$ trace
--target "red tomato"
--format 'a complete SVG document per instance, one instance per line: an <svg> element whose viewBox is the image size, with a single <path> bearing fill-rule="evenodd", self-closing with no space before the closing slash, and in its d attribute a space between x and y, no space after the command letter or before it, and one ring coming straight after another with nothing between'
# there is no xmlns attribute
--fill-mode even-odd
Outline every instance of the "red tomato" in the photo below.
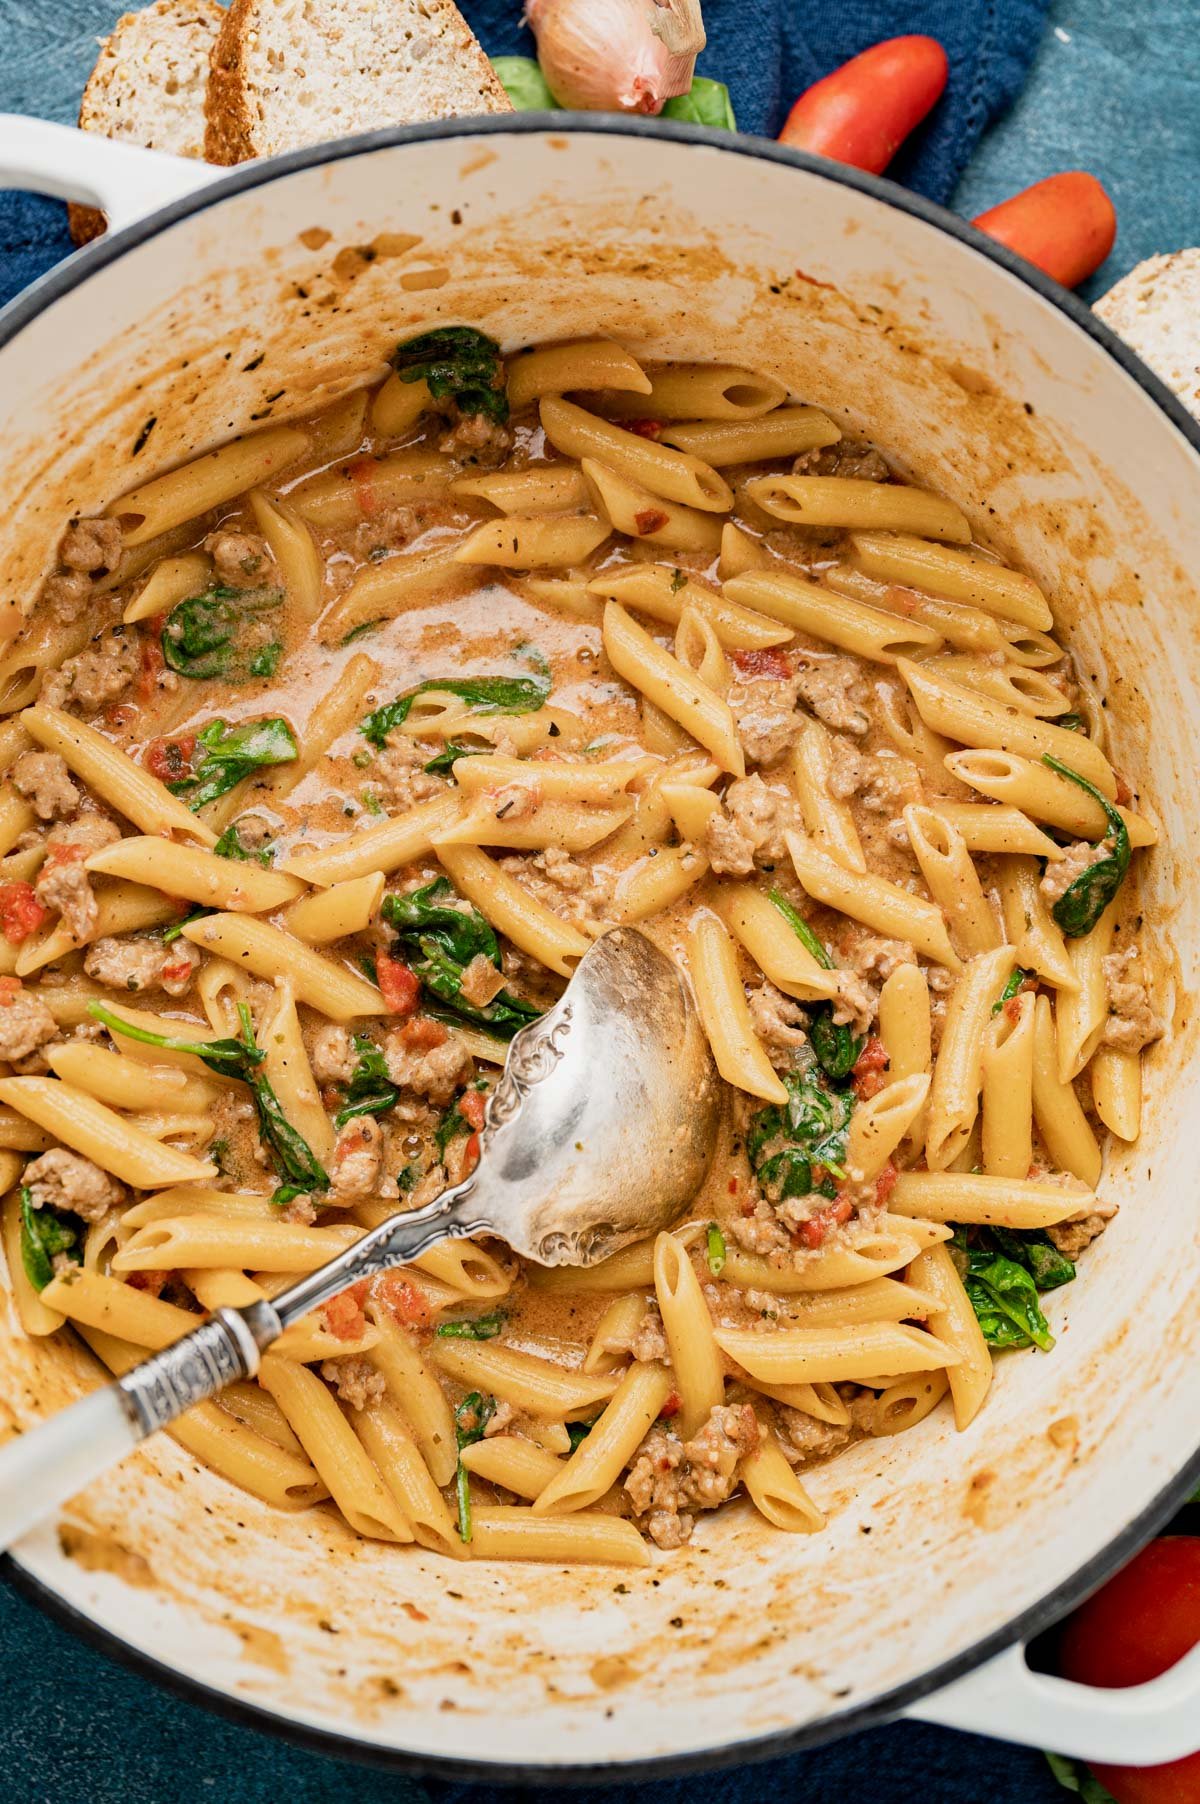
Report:
<svg viewBox="0 0 1200 1804"><path fill-rule="evenodd" d="M47 916L47 910L37 898L31 884L21 881L14 881L0 885L0 928L9 944L18 945L40 926Z"/></svg>
<svg viewBox="0 0 1200 1804"><path fill-rule="evenodd" d="M21 981L13 976L0 976L0 1006L6 1007L11 1005L17 995L21 993L23 987Z"/></svg>
<svg viewBox="0 0 1200 1804"><path fill-rule="evenodd" d="M164 783L183 780L191 775L197 736L189 734L176 739L162 738L151 741L147 746L143 755L143 762L152 775Z"/></svg>
<svg viewBox="0 0 1200 1804"><path fill-rule="evenodd" d="M428 1325L430 1314L428 1302L414 1284L397 1272L383 1274L377 1281L376 1292L379 1299L399 1324L408 1327L424 1327Z"/></svg>
<svg viewBox="0 0 1200 1804"><path fill-rule="evenodd" d="M815 1250L820 1247L833 1228L848 1221L854 1213L854 1205L847 1196L839 1197L799 1225L793 1232L807 1248ZM812 1175L817 1178L817 1167Z"/></svg>
<svg viewBox="0 0 1200 1804"><path fill-rule="evenodd" d="M903 141L933 108L947 85L948 65L945 52L935 38L908 34L879 43L855 57L807 90L793 107L780 134L781 142L875 174L882 173Z"/></svg>
<svg viewBox="0 0 1200 1804"><path fill-rule="evenodd" d="M853 1068L852 1077L854 1090L860 1100L868 1100L876 1095L885 1087L882 1073L887 1069L889 1062L888 1056L881 1040L876 1036L870 1036Z"/></svg>
<svg viewBox="0 0 1200 1804"><path fill-rule="evenodd" d="M412 1050L430 1050L445 1044L449 1036L445 1026L428 1016L418 1016L406 1021L400 1032L400 1038L405 1047Z"/></svg>
<svg viewBox="0 0 1200 1804"><path fill-rule="evenodd" d="M350 1291L338 1295L325 1305L324 1312L325 1325L330 1335L339 1340L349 1341L359 1338L365 1330L366 1322L361 1305Z"/></svg>
<svg viewBox="0 0 1200 1804"><path fill-rule="evenodd" d="M643 537L660 531L669 524L669 515L660 508L648 508L638 512L635 516L635 525L637 533Z"/></svg>
<svg viewBox="0 0 1200 1804"><path fill-rule="evenodd" d="M1065 1622L1057 1637L1057 1667L1062 1676L1101 1688L1124 1688L1157 1677L1200 1641L1200 1537L1164 1537L1152 1542ZM1200 1756L1200 1752L1184 1759L1145 1769L1095 1765L1092 1771L1120 1804L1197 1804L1200 1799Z"/></svg>
<svg viewBox="0 0 1200 1804"><path fill-rule="evenodd" d="M767 676L775 678L787 678L792 673L792 664L786 653L776 648L754 648L735 651L731 660L740 673L755 676Z"/></svg>
<svg viewBox="0 0 1200 1804"><path fill-rule="evenodd" d="M408 1016L415 1012L420 992L420 982L413 972L400 960L381 950L375 959L379 986L388 1010L395 1015Z"/></svg>
<svg viewBox="0 0 1200 1804"><path fill-rule="evenodd" d="M663 422L651 418L616 422L635 435L652 440L658 440L662 432Z"/></svg>
<svg viewBox="0 0 1200 1804"><path fill-rule="evenodd" d="M458 1101L458 1111L472 1129L477 1131L483 1128L486 1105L486 1097L482 1092L475 1090L467 1090Z"/></svg>
<svg viewBox="0 0 1200 1804"><path fill-rule="evenodd" d="M377 468L377 460L371 457L361 457L347 466L347 472L353 484L360 511L365 518L370 518L378 511L379 499L374 485Z"/></svg>
<svg viewBox="0 0 1200 1804"><path fill-rule="evenodd" d="M137 687L137 694L140 700L146 701L153 693L165 662L162 651L160 637L142 637L141 644L141 666Z"/></svg>
<svg viewBox="0 0 1200 1804"><path fill-rule="evenodd" d="M976 227L1071 289L1083 281L1107 258L1116 237L1117 221L1112 201L1098 180L1084 171L1069 171L1046 178L982 214L973 221Z"/></svg>
<svg viewBox="0 0 1200 1804"><path fill-rule="evenodd" d="M659 1413L659 1420L670 1420L679 1413L681 1406L681 1398L677 1392L671 1391L668 1395Z"/></svg>

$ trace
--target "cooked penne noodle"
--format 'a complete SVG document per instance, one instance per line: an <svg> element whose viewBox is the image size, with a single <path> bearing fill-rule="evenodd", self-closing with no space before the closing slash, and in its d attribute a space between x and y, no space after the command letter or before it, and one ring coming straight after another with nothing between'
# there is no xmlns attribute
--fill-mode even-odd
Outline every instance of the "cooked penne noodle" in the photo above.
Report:
<svg viewBox="0 0 1200 1804"><path fill-rule="evenodd" d="M447 1506L400 1411L390 1401L374 1401L354 1414L352 1427L419 1544L454 1558L462 1558L465 1551L455 1532Z"/></svg>
<svg viewBox="0 0 1200 1804"><path fill-rule="evenodd" d="M85 1041L75 1040L48 1047L47 1059L55 1075L115 1109L146 1111L168 1106L177 1114L203 1114L209 1112L219 1091L215 1085L206 1085L173 1066L144 1064Z"/></svg>
<svg viewBox="0 0 1200 1804"><path fill-rule="evenodd" d="M952 753L946 760L947 767L958 780L1037 821L1081 838L1100 839L1108 830L1107 819L1099 803L1084 790L1062 778L1044 764L1008 751L977 749ZM1120 807L1133 848L1157 844L1159 835L1153 824L1140 815ZM1036 852L1040 857L1050 855L1032 846L1008 848L988 847L979 849ZM1000 810L978 808L980 817Z"/></svg>
<svg viewBox="0 0 1200 1804"><path fill-rule="evenodd" d="M462 592L472 581L468 568L457 562L448 550L441 548L430 551L395 555L366 565L323 616L318 632L323 644L339 644L355 629L371 623L394 619L411 605L427 603L438 597L450 598Z"/></svg>
<svg viewBox="0 0 1200 1804"><path fill-rule="evenodd" d="M123 612L122 619L125 624L150 619L168 612L183 600L201 593L207 588L211 579L212 561L205 553L191 552L158 563L145 584Z"/></svg>
<svg viewBox="0 0 1200 1804"><path fill-rule="evenodd" d="M1116 920L1116 904L1110 903L1088 934L1070 940L1067 950L1076 981L1074 988L1066 989L1056 999L1055 1018L1059 1079L1064 1085L1080 1074L1098 1048L1108 1019L1109 1007L1104 961L1111 951Z"/></svg>
<svg viewBox="0 0 1200 1804"><path fill-rule="evenodd" d="M174 831L210 847L218 836L187 808L186 804L93 727L60 710L39 705L22 712L21 724L38 744L58 754L94 793L147 834L166 836Z"/></svg>
<svg viewBox="0 0 1200 1804"><path fill-rule="evenodd" d="M1008 651L1008 644L996 619L979 609L892 583L877 580L852 567L836 567L821 571L821 581L836 592L876 608L916 621L932 630L949 645L968 652L985 653Z"/></svg>
<svg viewBox="0 0 1200 1804"><path fill-rule="evenodd" d="M924 1251L910 1270L910 1279L938 1299L938 1304L928 1317L929 1332L957 1354L957 1362L948 1366L947 1376L953 1400L956 1426L961 1432L976 1416L993 1379L992 1359L973 1308L949 1253L942 1245Z"/></svg>
<svg viewBox="0 0 1200 1804"><path fill-rule="evenodd" d="M309 945L326 945L366 930L378 914L386 879L382 872L374 872L301 897L285 909L282 918L286 931Z"/></svg>
<svg viewBox="0 0 1200 1804"><path fill-rule="evenodd" d="M717 760L721 767L737 776L745 775L745 761L729 705L675 658L662 649L617 602L606 603L603 630L605 651L616 672L684 729Z"/></svg>
<svg viewBox="0 0 1200 1804"><path fill-rule="evenodd" d="M855 1322L924 1320L934 1300L932 1296L912 1283L884 1277L836 1291L808 1294L786 1319L795 1326L842 1325Z"/></svg>
<svg viewBox="0 0 1200 1804"><path fill-rule="evenodd" d="M454 562L464 565L487 565L516 570L575 567L585 562L609 535L610 521L589 515L565 515L548 518L511 516L487 521L475 528L453 553Z"/></svg>
<svg viewBox="0 0 1200 1804"><path fill-rule="evenodd" d="M297 516L322 532L344 529L386 514L393 507L437 498L448 492L457 467L451 458L423 448L402 451L383 457L359 457L349 464L320 474L289 490L288 501ZM407 393L424 388L422 384L407 386Z"/></svg>
<svg viewBox="0 0 1200 1804"><path fill-rule="evenodd" d="M120 521L125 544L133 547L224 504L257 485L276 480L283 471L296 463L309 447L309 435L294 427L270 428L233 441L139 487L110 503L105 512Z"/></svg>
<svg viewBox="0 0 1200 1804"><path fill-rule="evenodd" d="M463 1450L462 1463L469 1473L532 1502L564 1469L563 1459L521 1436L501 1434L478 1442Z"/></svg>
<svg viewBox="0 0 1200 1804"><path fill-rule="evenodd" d="M1099 1121L1120 1139L1127 1142L1136 1140L1140 1130L1142 1103L1141 1057L1139 1053L1101 1044L1092 1059L1089 1068L1093 1104Z"/></svg>
<svg viewBox="0 0 1200 1804"><path fill-rule="evenodd" d="M203 848L176 844L157 836L126 837L87 857L86 868L98 874L128 879L170 896L177 896L213 908L253 913L277 910L303 893L303 883L283 872L267 869L253 861L235 861L217 856Z"/></svg>
<svg viewBox="0 0 1200 1804"><path fill-rule="evenodd" d="M885 1437L905 1431L922 1421L934 1410L949 1389L949 1377L947 1371L909 1375L884 1388L878 1397L866 1424L869 1434Z"/></svg>
<svg viewBox="0 0 1200 1804"><path fill-rule="evenodd" d="M921 1329L891 1322L861 1322L835 1327L791 1328L766 1335L750 1330L716 1329L716 1341L737 1363L753 1375L787 1383L856 1381L882 1369L900 1374L951 1367L958 1362L958 1354Z"/></svg>
<svg viewBox="0 0 1200 1804"><path fill-rule="evenodd" d="M770 568L772 561L770 553L744 530L728 520L722 527L721 550L718 565L718 578L723 583L749 572Z"/></svg>
<svg viewBox="0 0 1200 1804"><path fill-rule="evenodd" d="M351 1226L309 1227L283 1219L267 1220L190 1212L174 1219L163 1218L138 1229L114 1259L114 1271L134 1271L188 1267L200 1268L225 1267L305 1274L355 1243L362 1231Z"/></svg>
<svg viewBox="0 0 1200 1804"><path fill-rule="evenodd" d="M1022 1229L1046 1227L1088 1211L1094 1199L1091 1189L1063 1185L1047 1179L1012 1180L973 1172L909 1172L901 1173L888 1203L893 1215L912 1216L931 1222L953 1222Z"/></svg>
<svg viewBox="0 0 1200 1804"><path fill-rule="evenodd" d="M656 1237L654 1261L655 1289L680 1398L679 1433L688 1440L700 1429L725 1396L722 1358L715 1342L710 1314L686 1248L668 1232Z"/></svg>
<svg viewBox="0 0 1200 1804"><path fill-rule="evenodd" d="M923 589L1039 631L1052 628L1053 622L1050 607L1033 579L973 552L929 543L928 539L900 533L856 532L851 541L859 565L870 575Z"/></svg>
<svg viewBox="0 0 1200 1804"><path fill-rule="evenodd" d="M589 504L589 491L581 469L570 463L528 467L519 471L498 471L456 479L450 485L450 493L485 500L507 516L584 510Z"/></svg>
<svg viewBox="0 0 1200 1804"><path fill-rule="evenodd" d="M815 407L786 405L753 420L737 422L699 420L670 423L660 434L663 442L703 459L707 464L717 467L756 462L772 458L794 456L838 442L842 435L837 426Z"/></svg>
<svg viewBox="0 0 1200 1804"><path fill-rule="evenodd" d="M806 834L851 871L866 872L867 866L851 807L832 790L832 744L829 733L818 721L811 721L801 729L792 747L791 771L793 787L797 796Z"/></svg>
<svg viewBox="0 0 1200 1804"><path fill-rule="evenodd" d="M739 974L734 944L722 921L708 913L694 920L689 940L689 968L700 1017L720 1073L728 1083L770 1102L786 1103L788 1095L755 1031Z"/></svg>
<svg viewBox="0 0 1200 1804"><path fill-rule="evenodd" d="M729 364L671 363L645 368L651 387L634 400L624 396L606 397L605 410L616 417L650 418L657 420L695 420L736 421L756 419L769 413L787 398L787 389L783 383L760 373Z"/></svg>
<svg viewBox="0 0 1200 1804"><path fill-rule="evenodd" d="M837 995L837 976L821 967L768 897L751 883L724 882L714 887L710 899L714 909L769 981L786 993L805 1001L832 999Z"/></svg>
<svg viewBox="0 0 1200 1804"><path fill-rule="evenodd" d="M565 456L596 460L659 497L710 512L725 513L734 505L732 491L717 471L694 455L646 440L557 397L549 397L540 401L540 422L550 443Z"/></svg>
<svg viewBox="0 0 1200 1804"><path fill-rule="evenodd" d="M433 836L433 848L438 854L444 846L488 846L522 850L541 850L551 846L570 852L584 851L606 839L633 815L632 799L614 799L607 808L591 808L583 805L549 800L540 803L526 815L512 805L512 797L482 794L465 799L461 813Z"/></svg>
<svg viewBox="0 0 1200 1804"><path fill-rule="evenodd" d="M436 854L460 893L478 906L494 926L522 950L562 976L569 976L590 943L583 934L562 920L477 847L439 843Z"/></svg>
<svg viewBox="0 0 1200 1804"><path fill-rule="evenodd" d="M0 1098L66 1145L125 1182L150 1189L172 1184L201 1182L216 1175L215 1165L159 1143L77 1086L42 1076L0 1079Z"/></svg>
<svg viewBox="0 0 1200 1804"><path fill-rule="evenodd" d="M633 1524L603 1513L582 1511L570 1516L545 1518L526 1507L489 1505L472 1510L472 1554L476 1560L521 1560L646 1567L652 1563L649 1551Z"/></svg>
<svg viewBox="0 0 1200 1804"><path fill-rule="evenodd" d="M386 1382L389 1398L408 1425L435 1484L443 1487L453 1481L457 1459L453 1416L444 1391L422 1357L417 1341L398 1325L384 1304L369 1299L365 1309L378 1334L366 1357Z"/></svg>
<svg viewBox="0 0 1200 1804"><path fill-rule="evenodd" d="M1003 858L997 869L997 887L1000 895L1007 939L1012 948L1014 964L1031 971L1061 992L1069 991L1077 985L1078 977L1066 948L1062 932L1053 919L1046 899L1041 890L1041 872L1035 858L1021 856Z"/></svg>
<svg viewBox="0 0 1200 1804"><path fill-rule="evenodd" d="M276 978L274 1000L263 1013L256 1038L265 1055L262 1069L273 1089L287 1123L299 1132L319 1161L327 1165L334 1150L334 1128L322 1102L303 1039L292 981L287 977Z"/></svg>
<svg viewBox="0 0 1200 1804"><path fill-rule="evenodd" d="M965 843L955 826L943 813L930 808L909 804L902 813L910 844L932 897L945 914L958 950L967 958L999 947L1002 936Z"/></svg>
<svg viewBox="0 0 1200 1804"><path fill-rule="evenodd" d="M906 940L931 960L957 972L961 963L950 942L942 910L881 877L849 871L825 852L796 833L786 832L784 838L798 879L808 895L888 937Z"/></svg>
<svg viewBox="0 0 1200 1804"><path fill-rule="evenodd" d="M1064 856L1063 848L1037 827L1033 821L1018 808L996 804L957 803L938 799L931 810L957 832L969 853L1030 855L1056 862ZM967 757L981 754L960 754Z"/></svg>
<svg viewBox="0 0 1200 1804"><path fill-rule="evenodd" d="M901 964L887 979L881 989L878 1016L879 1034L888 1057L885 1082L891 1085L911 1076L929 1072L932 1062L932 1038L928 979L918 965ZM910 1141L923 1146L925 1137L925 1113L923 1109L916 1118L909 1135Z"/></svg>
<svg viewBox="0 0 1200 1804"><path fill-rule="evenodd" d="M385 438L398 437L416 425L422 414L434 408L434 402L425 378L407 381L394 371L382 384L373 397L370 410L372 427L376 433Z"/></svg>
<svg viewBox="0 0 1200 1804"><path fill-rule="evenodd" d="M262 1358L258 1382L272 1395L347 1522L358 1533L370 1538L402 1543L413 1541L413 1533L400 1507L334 1399L319 1379L302 1365L269 1353Z"/></svg>
<svg viewBox="0 0 1200 1804"><path fill-rule="evenodd" d="M1035 998L1028 992L1013 998L994 1016L985 1032L982 1061L982 1148L983 1170L990 1175L1019 1179L1028 1176L1032 1163L1032 1096Z"/></svg>
<svg viewBox="0 0 1200 1804"><path fill-rule="evenodd" d="M933 673L975 689L1004 705L1041 718L1051 718L1068 713L1070 708L1068 699L1061 689L1040 671L1017 664L1000 665L962 654L944 654L929 662Z"/></svg>
<svg viewBox="0 0 1200 1804"><path fill-rule="evenodd" d="M968 520L956 506L943 498L914 488L854 478L794 475L757 477L746 484L746 494L763 510L790 523L807 526L896 531L914 534L919 538L969 543L972 535Z"/></svg>
<svg viewBox="0 0 1200 1804"><path fill-rule="evenodd" d="M1041 994L1036 998L1033 1055L1032 1096L1034 1119L1047 1152L1056 1165L1093 1190L1099 1181L1102 1165L1101 1150L1072 1083L1060 1077L1059 1052L1050 1000Z"/></svg>
<svg viewBox="0 0 1200 1804"><path fill-rule="evenodd" d="M560 1293L601 1293L651 1288L654 1281L654 1241L649 1239L633 1245L593 1266L577 1268L562 1267L556 1268L534 1267L527 1274L533 1290ZM676 1227L674 1235L688 1245L702 1230L702 1224L696 1223L687 1228Z"/></svg>
<svg viewBox="0 0 1200 1804"><path fill-rule="evenodd" d="M925 1145L926 1162L931 1172L945 1172L968 1142L978 1114L982 1079L982 1062L993 1011L1012 970L1012 955L1004 946L970 959L949 998L930 1094Z"/></svg>
<svg viewBox="0 0 1200 1804"><path fill-rule="evenodd" d="M895 1151L923 1113L930 1088L930 1078L925 1072L909 1076L889 1085L875 1096L860 1102L852 1115L846 1150L846 1166L854 1182L869 1183L878 1177Z"/></svg>
<svg viewBox="0 0 1200 1804"><path fill-rule="evenodd" d="M756 1449L741 1460L740 1475L751 1500L762 1515L777 1528L794 1533L814 1533L825 1527L826 1517L806 1491L782 1452L774 1433L760 1424L760 1440Z"/></svg>
<svg viewBox="0 0 1200 1804"><path fill-rule="evenodd" d="M658 1416L672 1389L672 1376L662 1365L634 1363L617 1385L598 1420L550 1483L541 1491L531 1507L535 1515L562 1514L595 1506L609 1491Z"/></svg>
<svg viewBox="0 0 1200 1804"><path fill-rule="evenodd" d="M716 516L659 496L595 459L584 457L581 467L593 508L612 530L626 535L636 543L645 543L683 552L715 553L719 549L722 527Z"/></svg>
<svg viewBox="0 0 1200 1804"><path fill-rule="evenodd" d="M594 339L541 347L512 359L508 366L507 393L510 406L517 409L546 396L556 396L571 392L614 390L648 396L652 390L651 380L630 353L612 339Z"/></svg>
<svg viewBox="0 0 1200 1804"><path fill-rule="evenodd" d="M642 1294L628 1293L616 1297L605 1308L594 1330L582 1367L585 1372L597 1372L607 1375L625 1364L629 1357L630 1343L646 1315L648 1303Z"/></svg>
<svg viewBox="0 0 1200 1804"><path fill-rule="evenodd" d="M466 796L501 789L513 784L528 786L537 801L568 801L583 804L601 804L618 799L634 783L661 769L659 761L650 757L593 762L563 763L541 759L535 762L495 753L476 753L458 759L453 768L454 781Z"/></svg>
<svg viewBox="0 0 1200 1804"><path fill-rule="evenodd" d="M286 859L286 869L307 883L325 888L357 878L391 872L412 861L426 856L433 851L434 835L449 825L457 816L461 804L454 794L436 797L374 827L342 839L316 851L293 853Z"/></svg>
<svg viewBox="0 0 1200 1804"><path fill-rule="evenodd" d="M569 1370L527 1352L495 1344L446 1339L434 1341L429 1354L439 1369L465 1386L511 1403L534 1417L554 1421L581 1414L611 1397L616 1389L615 1378Z"/></svg>
<svg viewBox="0 0 1200 1804"><path fill-rule="evenodd" d="M814 637L875 662L893 664L936 647L942 641L933 629L865 605L791 573L773 570L749 573L733 578L723 586L727 599L784 623L794 631Z"/></svg>
<svg viewBox="0 0 1200 1804"><path fill-rule="evenodd" d="M333 962L284 931L257 919L230 913L217 913L188 923L183 929L184 937L262 978L288 977L297 998L338 1021L387 1012L377 988L362 977Z"/></svg>
<svg viewBox="0 0 1200 1804"><path fill-rule="evenodd" d="M324 566L308 525L287 502L270 498L257 489L250 494L250 503L260 532L269 546L288 598L307 622L315 619L321 608L324 584Z"/></svg>
<svg viewBox="0 0 1200 1804"><path fill-rule="evenodd" d="M759 649L781 644L791 637L791 629L724 598L688 573L666 564L637 564L611 567L589 580L588 593L602 596L668 624L678 627L685 608L693 609L709 621L722 644L732 649Z"/></svg>

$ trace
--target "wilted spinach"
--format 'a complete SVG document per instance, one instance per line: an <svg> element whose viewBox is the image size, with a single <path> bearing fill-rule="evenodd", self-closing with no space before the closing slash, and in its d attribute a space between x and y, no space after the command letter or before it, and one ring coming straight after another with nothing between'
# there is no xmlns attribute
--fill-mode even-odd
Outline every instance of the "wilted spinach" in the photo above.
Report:
<svg viewBox="0 0 1200 1804"><path fill-rule="evenodd" d="M196 748L190 775L167 784L171 793L183 797L194 812L222 796L257 769L289 763L298 758L298 745L290 724L279 716L233 725L219 718L209 722L196 736ZM224 856L255 857L255 853L225 851Z"/></svg>
<svg viewBox="0 0 1200 1804"><path fill-rule="evenodd" d="M491 1340L502 1332L506 1317L503 1311L497 1310L488 1314L476 1317L446 1321L439 1324L435 1331L436 1337L466 1339L476 1341Z"/></svg>
<svg viewBox="0 0 1200 1804"><path fill-rule="evenodd" d="M1075 1265L1040 1232L1023 1233L995 1228L957 1229L951 1246L986 1342L999 1350L1036 1346L1048 1352L1055 1343L1039 1303L1039 1293L1069 1282L1075 1276Z"/></svg>
<svg viewBox="0 0 1200 1804"><path fill-rule="evenodd" d="M244 590L218 585L179 603L168 615L161 634L162 653L169 669L193 679L223 678L234 681L273 676L282 653L282 644L266 617L279 609L285 597L281 589L267 588Z"/></svg>
<svg viewBox="0 0 1200 1804"><path fill-rule="evenodd" d="M832 1004L824 1003L816 1006L810 1013L809 1039L820 1066L833 1081L840 1082L848 1076L862 1053L865 1041L851 1033L848 1025L834 1023ZM835 967L823 944L805 920L781 892L773 889L769 893L769 898L810 954L823 969L831 970Z"/></svg>
<svg viewBox="0 0 1200 1804"><path fill-rule="evenodd" d="M375 710L362 721L359 730L370 743L382 748L386 743L388 734L404 724L418 695L432 691L448 693L466 701L475 712L486 715L530 713L540 709L548 698L551 688L549 677L541 673L535 678L488 677L431 679L424 681L402 696Z"/></svg>
<svg viewBox="0 0 1200 1804"><path fill-rule="evenodd" d="M36 1209L29 1187L22 1185L20 1192L20 1248L22 1265L31 1285L39 1292L54 1278L53 1260L62 1253L79 1263L81 1255L78 1248L83 1228L75 1216L66 1222L59 1213L48 1208Z"/></svg>
<svg viewBox="0 0 1200 1804"><path fill-rule="evenodd" d="M999 997L992 1007L991 1012L993 1016L1001 1012L1007 1002L1013 999L1019 994L1032 974L1017 965L1011 972Z"/></svg>
<svg viewBox="0 0 1200 1804"><path fill-rule="evenodd" d="M497 342L472 326L435 328L399 345L391 361L402 382L425 381L434 400L454 402L462 414L481 414L498 424L506 422L509 414L504 371Z"/></svg>
<svg viewBox="0 0 1200 1804"><path fill-rule="evenodd" d="M757 1181L772 1203L815 1193L832 1199L836 1194L836 1178L843 1177L847 1135L855 1101L851 1091L832 1089L813 1062L782 1074L789 1095L787 1105L771 1105L752 1116L747 1135L747 1153Z"/></svg>
<svg viewBox="0 0 1200 1804"><path fill-rule="evenodd" d="M1052 917L1068 937L1082 937L1091 931L1117 892L1128 870L1131 853L1128 831L1119 810L1087 779L1050 755L1044 753L1043 762L1058 775L1074 783L1092 796L1104 811L1109 829L1101 844L1112 842L1112 851L1080 873L1051 907Z"/></svg>
<svg viewBox="0 0 1200 1804"><path fill-rule="evenodd" d="M499 970L501 961L498 939L483 915L471 905L461 901L448 879L441 878L411 893L385 896L381 912L384 920L396 931L406 962L433 999L429 1012L477 1023L496 1036L507 1040L542 1011L503 989L485 1006L471 1005L462 994L462 979L467 966L480 954Z"/></svg>
<svg viewBox="0 0 1200 1804"><path fill-rule="evenodd" d="M457 1448L460 1455L464 1449L482 1439L496 1408L495 1399L473 1391L458 1405L454 1415ZM458 1532L463 1543L471 1541L471 1504L469 1474L459 1458L456 1475L456 1488L458 1508Z"/></svg>
<svg viewBox="0 0 1200 1804"><path fill-rule="evenodd" d="M215 855L238 861L252 861L269 868L273 863L275 848L273 841L269 841L258 847L248 847L241 838L240 823L234 820L221 834L212 848Z"/></svg>
<svg viewBox="0 0 1200 1804"><path fill-rule="evenodd" d="M346 1089L344 1102L334 1118L336 1127L341 1128L349 1120L358 1116L383 1113L394 1107L399 1095L398 1089L389 1079L385 1057L381 1049L367 1035L355 1035L353 1043L358 1059Z"/></svg>

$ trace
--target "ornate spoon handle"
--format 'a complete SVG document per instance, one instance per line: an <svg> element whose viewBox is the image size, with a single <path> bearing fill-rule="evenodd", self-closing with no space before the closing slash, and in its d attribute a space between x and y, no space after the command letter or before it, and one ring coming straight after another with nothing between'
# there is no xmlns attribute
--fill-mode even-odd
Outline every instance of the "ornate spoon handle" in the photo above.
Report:
<svg viewBox="0 0 1200 1804"><path fill-rule="evenodd" d="M9 1546L44 1516L132 1450L140 1441L229 1384L256 1374L262 1352L292 1323L360 1279L411 1260L441 1240L480 1231L486 1224L467 1220L458 1206L475 1191L475 1174L423 1208L385 1222L338 1257L270 1301L260 1301L238 1309L220 1309L188 1335L54 1417L0 1448L0 1551Z"/></svg>

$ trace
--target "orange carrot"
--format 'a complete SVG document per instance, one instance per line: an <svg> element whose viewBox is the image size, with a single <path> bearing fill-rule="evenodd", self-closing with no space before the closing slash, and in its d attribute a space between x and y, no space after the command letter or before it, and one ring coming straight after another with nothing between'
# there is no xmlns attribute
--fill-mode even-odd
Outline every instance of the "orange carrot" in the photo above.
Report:
<svg viewBox="0 0 1200 1804"><path fill-rule="evenodd" d="M1114 205L1099 180L1084 171L1069 171L1046 178L975 218L974 225L1069 288L1077 286L1104 261L1113 247L1117 226Z"/></svg>
<svg viewBox="0 0 1200 1804"><path fill-rule="evenodd" d="M934 38L908 34L879 43L855 57L807 90L793 105L778 141L878 175L885 169L903 141L933 108L947 85L948 66L945 51Z"/></svg>

